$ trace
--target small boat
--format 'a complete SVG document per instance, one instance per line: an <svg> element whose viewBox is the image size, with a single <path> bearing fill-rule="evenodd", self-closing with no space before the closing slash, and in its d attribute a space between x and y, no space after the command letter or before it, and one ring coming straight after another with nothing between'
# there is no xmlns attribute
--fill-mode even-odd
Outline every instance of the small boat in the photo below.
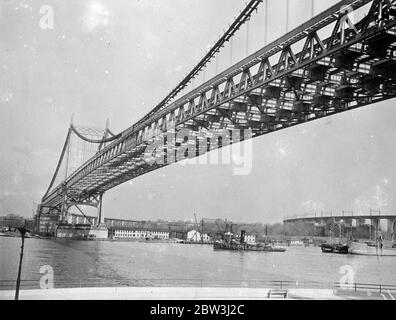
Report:
<svg viewBox="0 0 396 320"><path fill-rule="evenodd" d="M305 242L304 244L304 241L300 240L296 240L288 239L287 241L287 245L290 246L304 246Z"/></svg>
<svg viewBox="0 0 396 320"><path fill-rule="evenodd" d="M6 232L2 232L1 231L0 236L5 237L19 237L21 236L19 232L17 231L8 231ZM25 236L26 238L29 236Z"/></svg>

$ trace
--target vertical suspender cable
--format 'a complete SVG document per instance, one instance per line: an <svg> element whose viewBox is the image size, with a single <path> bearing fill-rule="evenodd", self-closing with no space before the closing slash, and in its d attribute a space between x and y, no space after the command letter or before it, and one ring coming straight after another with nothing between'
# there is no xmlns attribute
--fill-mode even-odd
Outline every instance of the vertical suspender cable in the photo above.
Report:
<svg viewBox="0 0 396 320"><path fill-rule="evenodd" d="M264 45L267 45L267 41L268 41L267 37L268 33L268 0L265 0L265 10L264 15L265 13L264 20Z"/></svg>
<svg viewBox="0 0 396 320"><path fill-rule="evenodd" d="M246 56L248 56L249 48L249 19L246 23Z"/></svg>
<svg viewBox="0 0 396 320"><path fill-rule="evenodd" d="M289 30L289 8L290 4L289 0L286 0L286 32L290 31Z"/></svg>
<svg viewBox="0 0 396 320"><path fill-rule="evenodd" d="M66 161L65 176L65 180L67 179L69 166L70 150L70 140L67 146L66 153Z"/></svg>
<svg viewBox="0 0 396 320"><path fill-rule="evenodd" d="M192 77L196 76L206 65L211 59L223 46L225 42L230 41L237 30L249 19L252 14L257 8L262 1L263 0L250 0L249 2L239 15L215 44L207 53L201 60L177 86L155 107L151 111L138 121L135 125L139 124L145 121L153 114L164 107L188 84Z"/></svg>
<svg viewBox="0 0 396 320"><path fill-rule="evenodd" d="M311 0L311 19L314 15L314 0Z"/></svg>
<svg viewBox="0 0 396 320"><path fill-rule="evenodd" d="M62 162L67 148L69 144L70 136L72 130L70 126L61 154L61 155L58 161L58 163L56 169L49 186L44 196L43 195L43 199L45 198L51 189L56 178Z"/></svg>
<svg viewBox="0 0 396 320"><path fill-rule="evenodd" d="M232 64L232 60L233 56L232 58L233 52L233 38L230 38L230 67Z"/></svg>

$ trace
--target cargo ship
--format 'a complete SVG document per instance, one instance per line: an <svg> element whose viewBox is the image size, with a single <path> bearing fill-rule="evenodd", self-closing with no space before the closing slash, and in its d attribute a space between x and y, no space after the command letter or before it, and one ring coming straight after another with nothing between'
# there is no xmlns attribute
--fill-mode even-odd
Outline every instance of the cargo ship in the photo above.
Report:
<svg viewBox="0 0 396 320"><path fill-rule="evenodd" d="M273 246L272 244L250 244L245 242L245 231L242 229L239 242L233 238L232 232L225 232L222 240L215 241L213 245L214 250L224 250L245 251L255 251L278 252L285 252L286 250L285 248Z"/></svg>

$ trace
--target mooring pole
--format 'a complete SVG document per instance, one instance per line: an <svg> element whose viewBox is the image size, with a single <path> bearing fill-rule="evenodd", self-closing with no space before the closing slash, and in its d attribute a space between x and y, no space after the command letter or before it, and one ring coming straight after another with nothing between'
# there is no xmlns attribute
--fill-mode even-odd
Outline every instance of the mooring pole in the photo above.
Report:
<svg viewBox="0 0 396 320"><path fill-rule="evenodd" d="M24 244L25 234L27 230L23 227L21 228L17 228L21 235L22 242L20 256L19 266L17 280L16 285L15 300L18 300L19 296L20 282L21 273L23 256Z"/></svg>

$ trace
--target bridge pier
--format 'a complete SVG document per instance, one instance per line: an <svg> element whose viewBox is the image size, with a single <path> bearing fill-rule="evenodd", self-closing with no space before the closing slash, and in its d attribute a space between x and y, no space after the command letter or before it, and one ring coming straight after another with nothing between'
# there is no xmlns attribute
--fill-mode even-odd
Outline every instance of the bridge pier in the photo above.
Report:
<svg viewBox="0 0 396 320"><path fill-rule="evenodd" d="M382 235L382 232L380 223L381 219L378 217L379 218L374 218L370 219L371 221L371 231L370 236L371 240L376 240L379 235Z"/></svg>
<svg viewBox="0 0 396 320"><path fill-rule="evenodd" d="M98 239L107 239L108 237L108 229L104 222L104 216L102 208L103 200L103 193L100 193L98 199L97 212L96 223L92 226L89 234L95 238Z"/></svg>
<svg viewBox="0 0 396 320"><path fill-rule="evenodd" d="M358 228L364 225L365 223L365 219L360 218L356 218L358 219L355 219L356 223L356 227Z"/></svg>
<svg viewBox="0 0 396 320"><path fill-rule="evenodd" d="M344 238L348 238L348 239L353 236L353 220L355 219L349 218L343 218L342 227L342 235Z"/></svg>
<svg viewBox="0 0 396 320"><path fill-rule="evenodd" d="M374 238L376 228L375 223L375 221L371 218L367 220L369 220L369 239L372 240L375 238L375 236Z"/></svg>
<svg viewBox="0 0 396 320"><path fill-rule="evenodd" d="M97 209L97 213L96 226L104 225L104 216L102 212L102 204L103 194L102 192L99 196L99 200Z"/></svg>
<svg viewBox="0 0 396 320"><path fill-rule="evenodd" d="M65 194L65 198L62 204L61 211L61 216L60 223L72 223L71 219L72 219L71 215L69 213L69 209L67 196Z"/></svg>
<svg viewBox="0 0 396 320"><path fill-rule="evenodd" d="M394 239L394 235L396 224L396 219L387 219L387 224L386 239L389 240L393 241Z"/></svg>

